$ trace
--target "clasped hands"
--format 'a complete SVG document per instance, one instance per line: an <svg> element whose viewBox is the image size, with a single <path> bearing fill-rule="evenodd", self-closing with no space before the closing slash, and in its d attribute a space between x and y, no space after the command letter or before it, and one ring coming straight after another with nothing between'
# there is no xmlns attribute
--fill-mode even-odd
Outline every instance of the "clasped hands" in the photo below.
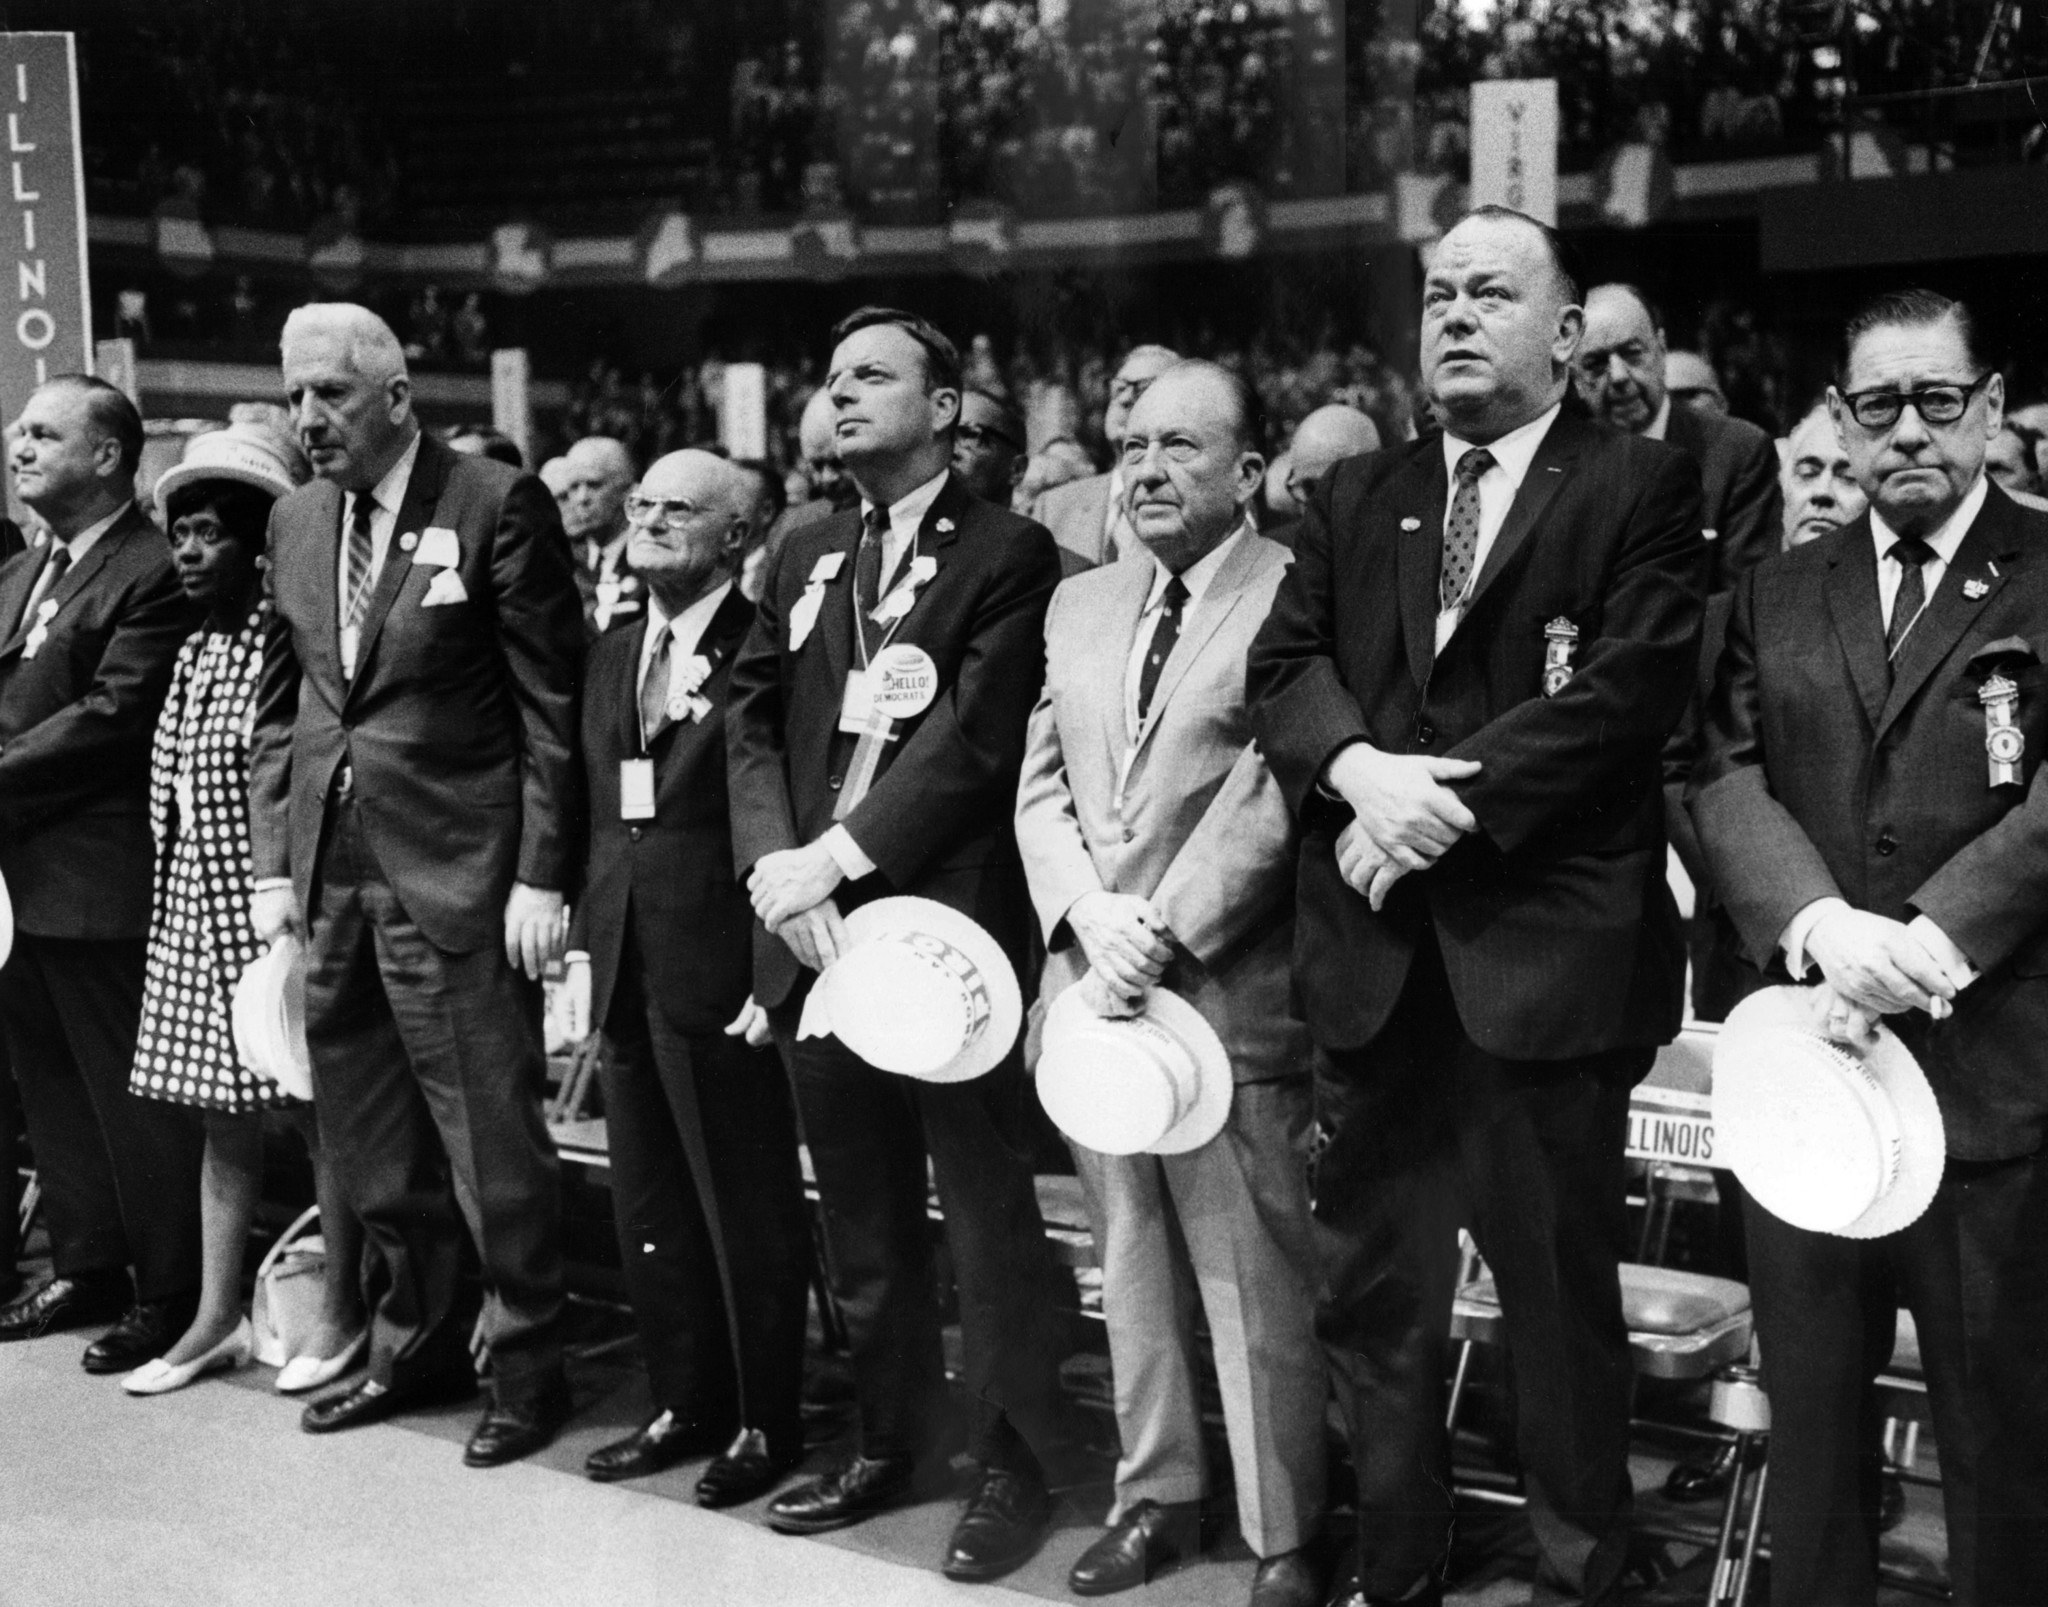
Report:
<svg viewBox="0 0 2048 1607"><path fill-rule="evenodd" d="M1148 898L1097 890L1077 898L1067 912L1066 919L1091 967L1081 983L1084 1004L1097 1015L1112 1018L1132 1017L1143 1011L1149 989L1161 981L1174 956L1171 933L1164 918Z"/></svg>
<svg viewBox="0 0 2048 1607"><path fill-rule="evenodd" d="M784 942L806 968L822 971L839 957L845 946L843 921L831 896L845 876L836 859L821 841L803 847L766 853L755 863L747 880L752 907L766 929Z"/></svg>
<svg viewBox="0 0 2048 1607"><path fill-rule="evenodd" d="M1477 830L1479 823L1449 784L1478 775L1482 767L1478 761L1388 754L1359 741L1342 749L1328 765L1326 784L1353 810L1354 818L1341 832L1335 849L1341 876L1377 912L1400 877L1431 865L1463 836Z"/></svg>
<svg viewBox="0 0 2048 1607"><path fill-rule="evenodd" d="M1937 1021L1950 1015L1955 994L1971 980L1969 974L1935 951L1940 935L1930 922L1925 935L1913 925L1844 906L1820 917L1805 937L1806 955L1820 970L1824 979L1814 1000L1818 1027L1826 1036L1866 1048L1875 1041L1878 1018L1912 1009L1924 1010Z"/></svg>

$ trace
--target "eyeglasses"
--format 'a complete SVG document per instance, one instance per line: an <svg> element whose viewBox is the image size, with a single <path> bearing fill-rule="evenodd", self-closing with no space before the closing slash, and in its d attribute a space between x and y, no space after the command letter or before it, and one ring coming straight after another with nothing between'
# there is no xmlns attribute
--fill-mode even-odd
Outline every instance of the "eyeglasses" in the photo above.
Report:
<svg viewBox="0 0 2048 1607"><path fill-rule="evenodd" d="M1126 378L1120 376L1112 380L1109 387L1109 396L1113 401L1126 402L1134 402L1142 396L1153 381L1153 377L1137 378Z"/></svg>
<svg viewBox="0 0 2048 1607"><path fill-rule="evenodd" d="M624 507L627 519L639 523L658 522L670 529L684 528L700 511L696 504L684 499L665 500L649 499L636 494L627 496Z"/></svg>
<svg viewBox="0 0 2048 1607"><path fill-rule="evenodd" d="M1911 404L1922 421L1929 426L1951 425L1962 417L1977 392L1992 378L1992 370L1967 385L1945 384L1921 387L1908 392L1876 389L1851 393L1838 393L1841 401L1859 426L1868 431L1887 430L1896 424L1905 406Z"/></svg>
<svg viewBox="0 0 2048 1607"><path fill-rule="evenodd" d="M1024 449L1022 445L1007 434L988 426L980 426L962 423L956 426L956 438L972 448L980 449L991 444L998 444L1020 452Z"/></svg>

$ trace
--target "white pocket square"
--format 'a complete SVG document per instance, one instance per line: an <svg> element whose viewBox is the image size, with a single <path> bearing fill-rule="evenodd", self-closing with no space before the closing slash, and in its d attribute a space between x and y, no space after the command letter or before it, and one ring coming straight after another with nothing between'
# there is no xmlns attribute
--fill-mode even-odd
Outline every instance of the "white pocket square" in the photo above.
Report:
<svg viewBox="0 0 2048 1607"><path fill-rule="evenodd" d="M460 564L461 556L459 540L456 531L443 527L428 527L421 534L412 560L416 564L450 569Z"/></svg>
<svg viewBox="0 0 2048 1607"><path fill-rule="evenodd" d="M452 569L445 569L435 576L422 599L421 607L431 607L463 603L467 600L467 594L459 573Z"/></svg>

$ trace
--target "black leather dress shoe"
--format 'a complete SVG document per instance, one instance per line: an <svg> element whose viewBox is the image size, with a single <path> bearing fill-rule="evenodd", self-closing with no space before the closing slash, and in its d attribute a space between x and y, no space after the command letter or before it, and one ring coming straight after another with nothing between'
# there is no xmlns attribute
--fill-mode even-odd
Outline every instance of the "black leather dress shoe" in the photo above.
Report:
<svg viewBox="0 0 2048 1607"><path fill-rule="evenodd" d="M719 1509L745 1504L770 1491L801 1458L801 1446L779 1451L762 1431L745 1428L708 1466L695 1487L695 1499L702 1508Z"/></svg>
<svg viewBox="0 0 2048 1607"><path fill-rule="evenodd" d="M630 1435L595 1450L586 1458L585 1474L595 1482L614 1482L655 1474L692 1457L718 1451L724 1436L697 1426L686 1424L672 1409L664 1411Z"/></svg>
<svg viewBox="0 0 2048 1607"><path fill-rule="evenodd" d="M424 1409L467 1399L476 1392L475 1376L453 1371L445 1377L403 1386L386 1386L366 1377L347 1389L311 1402L302 1413L301 1429L316 1434L336 1432L380 1422L407 1411Z"/></svg>
<svg viewBox="0 0 2048 1607"><path fill-rule="evenodd" d="M1683 1461L1672 1467L1664 1483L1664 1494L1672 1501L1689 1504L1725 1497L1735 1469L1736 1449L1732 1444L1725 1444L1704 1460Z"/></svg>
<svg viewBox="0 0 2048 1607"><path fill-rule="evenodd" d="M84 1351L81 1362L86 1372L99 1375L129 1372L168 1351L189 1326L197 1310L196 1297L188 1296L173 1300L135 1303L119 1318L114 1327Z"/></svg>
<svg viewBox="0 0 2048 1607"><path fill-rule="evenodd" d="M1327 1607L1444 1607L1444 1591L1440 1581L1432 1579L1418 1592L1410 1596L1394 1597L1370 1594L1364 1591L1353 1573L1329 1597Z"/></svg>
<svg viewBox="0 0 2048 1607"><path fill-rule="evenodd" d="M463 1459L466 1466L477 1468L495 1467L521 1459L548 1445L572 1414L572 1401L566 1380L557 1378L514 1400L497 1399L488 1407L466 1446Z"/></svg>
<svg viewBox="0 0 2048 1607"><path fill-rule="evenodd" d="M1040 1547L1050 1526L1051 1502L1042 1477L1035 1469L1028 1472L992 1467L984 1469L948 1544L941 1570L947 1578L963 1582L985 1582L1008 1574L1028 1560Z"/></svg>
<svg viewBox="0 0 2048 1607"><path fill-rule="evenodd" d="M1070 1571L1069 1588L1079 1596L1102 1596L1136 1588L1198 1555L1200 1550L1200 1511L1197 1502L1165 1504L1148 1499L1139 1501L1083 1552Z"/></svg>
<svg viewBox="0 0 2048 1607"><path fill-rule="evenodd" d="M1261 1560L1254 1574L1248 1607L1319 1607L1323 1599L1324 1572L1311 1547L1302 1547Z"/></svg>
<svg viewBox="0 0 2048 1607"><path fill-rule="evenodd" d="M901 1504L910 1498L915 1481L915 1463L909 1457L873 1459L855 1456L820 1477L785 1492L768 1506L766 1518L769 1527L784 1534L814 1534L846 1527Z"/></svg>
<svg viewBox="0 0 2048 1607"><path fill-rule="evenodd" d="M0 1342L31 1340L57 1331L118 1320L131 1301L126 1274L110 1273L78 1278L55 1277L0 1311Z"/></svg>

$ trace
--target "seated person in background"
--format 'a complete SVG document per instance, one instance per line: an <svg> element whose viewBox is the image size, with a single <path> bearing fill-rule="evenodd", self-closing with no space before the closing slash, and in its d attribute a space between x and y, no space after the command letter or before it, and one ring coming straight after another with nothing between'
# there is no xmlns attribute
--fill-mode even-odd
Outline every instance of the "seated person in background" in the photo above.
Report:
<svg viewBox="0 0 2048 1607"><path fill-rule="evenodd" d="M1675 408L1688 410L1703 416L1717 419L1729 416L1729 406L1717 375L1711 364L1700 354L1683 350L1671 350L1666 354L1664 375L1667 392Z"/></svg>
<svg viewBox="0 0 2048 1607"><path fill-rule="evenodd" d="M1001 507L1009 507L1027 466L1024 423L1012 405L992 392L970 388L963 392L961 416L955 435L953 468L975 496Z"/></svg>
<svg viewBox="0 0 2048 1607"><path fill-rule="evenodd" d="M199 1309L176 1343L123 1380L131 1395L161 1394L249 1361L254 1338L241 1304L243 1263L262 1186L263 1111L289 1108L312 1150L326 1260L321 1318L311 1346L279 1374L279 1387L291 1394L338 1378L362 1351L368 1335L358 1285L362 1239L338 1175L318 1143L313 1111L240 1063L230 1019L230 1001L243 971L262 951L249 920L252 887L247 744L269 606L262 592L263 555L270 508L296 481L268 433L246 424L196 437L155 489L180 585L207 618L180 650L157 729L150 773L150 813L157 846L155 894L137 1050L129 1086L133 1095L199 1109L206 1133L199 1197L202 1265Z"/></svg>

